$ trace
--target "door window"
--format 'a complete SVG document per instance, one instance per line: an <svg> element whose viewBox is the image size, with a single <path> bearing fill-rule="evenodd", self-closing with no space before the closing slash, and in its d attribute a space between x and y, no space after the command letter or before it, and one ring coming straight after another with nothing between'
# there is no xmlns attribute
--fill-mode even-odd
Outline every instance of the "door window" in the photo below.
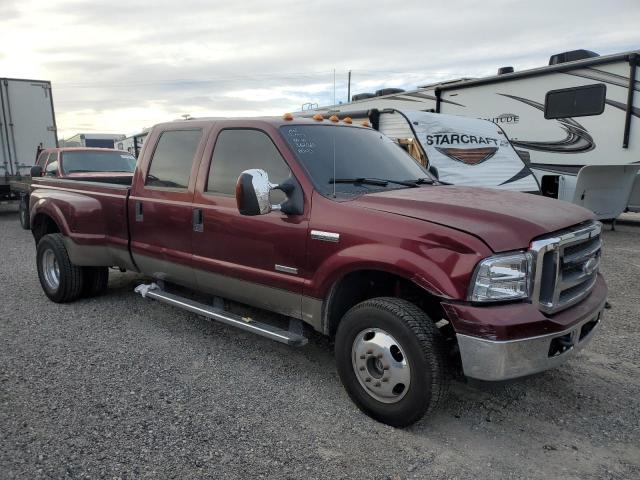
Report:
<svg viewBox="0 0 640 480"><path fill-rule="evenodd" d="M229 195L234 195L238 177L244 170L253 169L262 169L266 171L272 184L280 184L291 176L290 170L269 136L263 132L256 130L229 129L221 131L216 143L210 168L207 187L206 191ZM286 198L281 191L272 191L272 202L281 204Z"/></svg>
<svg viewBox="0 0 640 480"><path fill-rule="evenodd" d="M58 168L58 164L57 160L53 160L55 161L49 161L49 162L46 167L45 171L45 175L48 176L57 176Z"/></svg>
<svg viewBox="0 0 640 480"><path fill-rule="evenodd" d="M183 130L165 131L161 135L153 155L145 183L148 186L183 189L188 187L193 162L202 134L202 130Z"/></svg>

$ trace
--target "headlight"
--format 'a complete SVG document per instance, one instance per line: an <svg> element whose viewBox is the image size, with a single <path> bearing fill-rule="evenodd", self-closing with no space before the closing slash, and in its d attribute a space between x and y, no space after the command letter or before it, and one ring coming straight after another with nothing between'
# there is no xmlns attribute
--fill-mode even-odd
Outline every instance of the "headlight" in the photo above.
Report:
<svg viewBox="0 0 640 480"><path fill-rule="evenodd" d="M518 253L516 254L499 255L487 258L480 262L476 268L470 291L469 300L476 302L488 302L521 299L529 297L530 277L532 266L532 255L528 253Z"/></svg>

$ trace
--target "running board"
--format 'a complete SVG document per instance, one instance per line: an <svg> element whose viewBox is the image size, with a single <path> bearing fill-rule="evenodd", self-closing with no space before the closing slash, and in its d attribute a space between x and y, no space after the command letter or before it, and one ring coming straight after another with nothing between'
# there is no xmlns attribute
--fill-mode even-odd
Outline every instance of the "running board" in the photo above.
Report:
<svg viewBox="0 0 640 480"><path fill-rule="evenodd" d="M234 327L292 346L302 346L308 343L308 339L302 335L294 332L281 329L269 324L255 321L235 314L164 291L154 283L147 285L142 284L135 288L135 292L140 294L143 298L150 298L209 318Z"/></svg>

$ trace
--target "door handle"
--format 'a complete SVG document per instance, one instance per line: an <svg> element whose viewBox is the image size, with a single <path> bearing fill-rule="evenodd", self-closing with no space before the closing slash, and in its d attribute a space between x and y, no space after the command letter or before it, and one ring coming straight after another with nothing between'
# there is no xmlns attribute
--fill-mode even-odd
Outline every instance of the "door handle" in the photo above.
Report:
<svg viewBox="0 0 640 480"><path fill-rule="evenodd" d="M141 201L137 200L135 203L135 218L136 222L142 222L143 220L143 205Z"/></svg>
<svg viewBox="0 0 640 480"><path fill-rule="evenodd" d="M200 208L194 208L192 212L193 231L197 232L203 232L204 228L203 217L203 210Z"/></svg>

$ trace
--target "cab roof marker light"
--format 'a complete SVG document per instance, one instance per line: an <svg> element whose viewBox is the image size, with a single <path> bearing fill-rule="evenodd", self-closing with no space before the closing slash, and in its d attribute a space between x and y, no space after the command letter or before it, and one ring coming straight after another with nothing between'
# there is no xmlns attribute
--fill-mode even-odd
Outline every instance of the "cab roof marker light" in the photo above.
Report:
<svg viewBox="0 0 640 480"><path fill-rule="evenodd" d="M322 122L324 119L324 118L321 114L317 113L312 117L314 120Z"/></svg>
<svg viewBox="0 0 640 480"><path fill-rule="evenodd" d="M287 113L284 114L282 118L286 121L292 121L293 119L294 118L292 113L287 112Z"/></svg>
<svg viewBox="0 0 640 480"><path fill-rule="evenodd" d="M361 122L361 125L364 127L369 127L371 126L368 120L365 120Z"/></svg>
<svg viewBox="0 0 640 480"><path fill-rule="evenodd" d="M347 124L352 124L353 122L351 117L347 116L348 117L345 117L342 121Z"/></svg>
<svg viewBox="0 0 640 480"><path fill-rule="evenodd" d="M335 123L339 122L339 119L337 115L332 115L329 119L331 122Z"/></svg>

